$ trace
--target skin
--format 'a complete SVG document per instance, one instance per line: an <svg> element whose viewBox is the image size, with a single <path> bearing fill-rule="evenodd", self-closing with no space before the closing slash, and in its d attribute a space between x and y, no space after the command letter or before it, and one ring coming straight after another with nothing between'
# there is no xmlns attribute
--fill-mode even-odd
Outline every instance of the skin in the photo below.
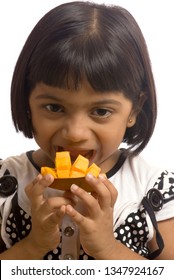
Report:
<svg viewBox="0 0 174 280"><path fill-rule="evenodd" d="M133 107L131 101L125 98L123 94L118 92L109 93L105 94L97 93L85 82L81 87L78 92L69 91L57 88L50 87L43 84L38 84L31 94L30 101L31 114L35 139L41 150L33 155L35 161L41 166L42 163L54 166L55 153L59 151L66 150L70 151L72 160L76 158L79 153L89 159L90 163L94 162L102 168L102 172L108 172L116 162L119 156L119 152L118 148L124 136L126 128L134 125L137 117L133 113Z"/></svg>
<svg viewBox="0 0 174 280"><path fill-rule="evenodd" d="M30 96L30 115L33 125L34 137L40 149L33 153L33 159L38 166L54 166L55 153L59 151L66 150L70 151L73 161L79 153L88 158L90 162L90 164L94 162L101 167L103 173L105 173L113 167L119 158L120 153L118 149L127 128L133 126L136 121L136 115L131 101L125 97L121 92L101 93L96 93L89 85L85 81L81 86L78 91L72 91L48 86L42 83L36 85ZM77 223L80 229L80 241L86 253L97 259L145 259L129 249L114 238L113 231L113 211L114 205L117 199L117 190L106 177L101 174L98 179L89 174L85 178L95 191L91 195L76 185L71 185L71 191L66 193L61 197L57 197L45 198L44 191L54 180L52 176L48 175L44 177L40 175L30 184L26 188L26 193L31 203L32 215L32 228L30 234L12 247L1 254L1 259L42 259L47 252L55 248L59 245L60 239L59 230L63 216L67 214ZM174 242L173 237L170 233L174 227L174 219L158 223L166 244L165 249L160 256L161 259L174 258L174 250L169 254L169 250ZM75 205L81 201L86 212L82 214L75 209ZM153 239L150 245L153 251L156 245Z"/></svg>

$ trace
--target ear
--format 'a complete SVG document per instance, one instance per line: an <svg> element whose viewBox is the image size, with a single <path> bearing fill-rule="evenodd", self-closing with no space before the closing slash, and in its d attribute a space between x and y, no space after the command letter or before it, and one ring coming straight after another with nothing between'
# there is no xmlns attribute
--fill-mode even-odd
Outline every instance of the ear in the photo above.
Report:
<svg viewBox="0 0 174 280"><path fill-rule="evenodd" d="M146 99L145 93L143 92L141 92L139 96L138 104L137 104L135 108L132 109L132 111L129 116L127 126L129 128L135 125L136 121L138 115L142 109L143 106Z"/></svg>
<svg viewBox="0 0 174 280"><path fill-rule="evenodd" d="M128 120L127 124L127 128L129 128L135 125L137 116L137 113L136 112L132 112L129 117Z"/></svg>

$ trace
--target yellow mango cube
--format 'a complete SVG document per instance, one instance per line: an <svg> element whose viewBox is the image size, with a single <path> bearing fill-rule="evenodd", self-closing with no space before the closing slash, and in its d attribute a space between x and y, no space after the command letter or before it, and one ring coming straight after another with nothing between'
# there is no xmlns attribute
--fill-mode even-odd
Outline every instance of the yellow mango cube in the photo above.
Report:
<svg viewBox="0 0 174 280"><path fill-rule="evenodd" d="M41 167L41 174L44 176L48 174L54 175L53 176L54 178L58 178L57 173L55 168L45 167Z"/></svg>
<svg viewBox="0 0 174 280"><path fill-rule="evenodd" d="M77 176L80 177L85 176L87 169L88 169L89 161L88 159L80 155L79 155L73 164L71 168L70 177L75 176L72 174L76 174L73 172L77 172L81 174L83 176Z"/></svg>
<svg viewBox="0 0 174 280"><path fill-rule="evenodd" d="M99 167L94 163L90 166L89 167L87 170L86 174L89 173L90 173L96 177L98 177L101 170L101 168Z"/></svg>
<svg viewBox="0 0 174 280"><path fill-rule="evenodd" d="M77 178L84 177L85 176L83 172L72 170L71 170L70 174L70 178Z"/></svg>
<svg viewBox="0 0 174 280"><path fill-rule="evenodd" d="M55 167L57 171L57 174L58 178L65 178L69 177L71 166L71 162L70 153L66 151L62 152L57 152L56 154L55 163Z"/></svg>
<svg viewBox="0 0 174 280"><path fill-rule="evenodd" d="M58 152L56 153L55 162L55 168L45 167L41 167L41 173L44 177L47 174L52 174L55 179L53 183L50 186L50 187L62 190L69 190L72 183L77 181L77 184L81 187L90 192L93 190L90 185L86 182L85 177L87 173L91 173L92 174L96 177L98 177L101 170L101 168L99 167L94 163L89 166L89 160L83 156L79 154L73 164L71 163L70 152L66 151L62 151L64 152ZM69 177L69 180L60 180L63 179L68 179Z"/></svg>

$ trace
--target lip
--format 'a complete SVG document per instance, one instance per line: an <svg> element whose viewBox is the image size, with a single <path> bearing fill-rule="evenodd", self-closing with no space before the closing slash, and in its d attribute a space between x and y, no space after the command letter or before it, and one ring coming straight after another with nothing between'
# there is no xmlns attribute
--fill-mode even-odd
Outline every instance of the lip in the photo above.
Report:
<svg viewBox="0 0 174 280"><path fill-rule="evenodd" d="M80 155L81 155L88 159L91 162L92 161L95 155L95 151L91 149L91 150L84 149L80 148L80 149L70 147L66 147L58 146L56 148L56 152L67 151L71 152L70 153L71 159L73 163L79 154Z"/></svg>

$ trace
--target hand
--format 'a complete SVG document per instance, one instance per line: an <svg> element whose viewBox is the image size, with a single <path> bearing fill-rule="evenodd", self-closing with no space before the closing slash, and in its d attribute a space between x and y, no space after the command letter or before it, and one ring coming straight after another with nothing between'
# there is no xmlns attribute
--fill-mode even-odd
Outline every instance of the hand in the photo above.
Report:
<svg viewBox="0 0 174 280"><path fill-rule="evenodd" d="M27 186L25 191L31 203L32 228L30 233L28 237L31 243L35 248L39 250L42 257L49 251L55 249L59 245L60 241L60 232L59 230L62 219L65 213L65 205L73 205L73 196L71 193L68 198L68 193L61 197L53 197L47 198L44 196L44 192L45 188L49 186L54 180L53 176L49 174L43 177L40 173L36 178L31 184Z"/></svg>
<svg viewBox="0 0 174 280"><path fill-rule="evenodd" d="M99 178L96 178L90 174L86 175L86 179L90 185L94 188L94 193L90 194L85 191L81 188L75 185L71 185L71 192L80 199L86 208L87 212L85 215L83 215L74 209L71 204L65 207L66 214L68 214L80 228L80 241L85 252L91 256L97 259L105 259L105 257L109 252L115 242L113 231L113 211L114 205L116 201L117 195L117 191L110 181L103 175L100 175Z"/></svg>

